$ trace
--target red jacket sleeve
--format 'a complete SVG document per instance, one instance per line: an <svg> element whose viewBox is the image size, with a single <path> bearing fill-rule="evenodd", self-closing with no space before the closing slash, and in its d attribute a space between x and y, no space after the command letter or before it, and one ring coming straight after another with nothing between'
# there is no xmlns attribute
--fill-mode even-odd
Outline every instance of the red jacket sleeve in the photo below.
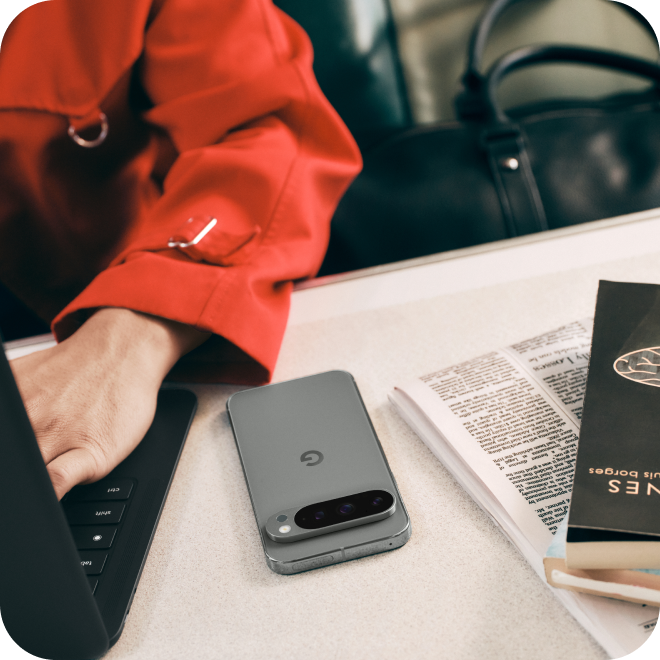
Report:
<svg viewBox="0 0 660 660"><path fill-rule="evenodd" d="M343 124L320 91L312 73L312 48L301 28L266 0L165 0L153 10L145 35L143 54L137 64L141 85L152 106L142 116L160 135L158 154L154 156L154 171L163 170L162 195L133 224L117 257L55 319L52 326L59 340L73 333L90 309L106 306L124 307L177 321L214 333L211 339L180 362L172 376L200 381L264 383L270 380L286 325L292 282L315 274L321 264L329 233L329 222L335 206L361 164L358 150Z"/></svg>

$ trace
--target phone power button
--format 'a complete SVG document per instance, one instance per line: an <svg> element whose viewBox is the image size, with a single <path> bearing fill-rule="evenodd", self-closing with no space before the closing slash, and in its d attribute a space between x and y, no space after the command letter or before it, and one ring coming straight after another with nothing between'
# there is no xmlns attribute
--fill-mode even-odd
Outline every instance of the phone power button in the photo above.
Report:
<svg viewBox="0 0 660 660"><path fill-rule="evenodd" d="M312 559L296 563L292 567L293 571L298 571L309 570L327 565L332 563L334 559L333 555L327 555L325 556L312 558Z"/></svg>

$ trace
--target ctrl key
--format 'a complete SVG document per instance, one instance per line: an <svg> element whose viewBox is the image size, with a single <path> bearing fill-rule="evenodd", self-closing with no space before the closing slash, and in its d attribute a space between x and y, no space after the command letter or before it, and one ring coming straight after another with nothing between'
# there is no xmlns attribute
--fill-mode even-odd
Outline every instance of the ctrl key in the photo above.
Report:
<svg viewBox="0 0 660 660"><path fill-rule="evenodd" d="M87 575L97 575L101 574L109 553L90 551L79 552L80 562L84 570Z"/></svg>

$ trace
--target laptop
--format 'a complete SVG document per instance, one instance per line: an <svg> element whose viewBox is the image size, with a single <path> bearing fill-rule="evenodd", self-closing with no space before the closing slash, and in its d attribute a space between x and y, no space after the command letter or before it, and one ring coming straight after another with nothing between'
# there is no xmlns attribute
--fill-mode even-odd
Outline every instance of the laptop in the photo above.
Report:
<svg viewBox="0 0 660 660"><path fill-rule="evenodd" d="M94 484L76 487L59 503L56 497L5 354L0 349L0 614L7 631L17 644L33 655L54 660L89 660L103 655L117 640L122 632L197 404L195 394L186 390L165 389L160 391L155 420L138 448L105 478Z"/></svg>

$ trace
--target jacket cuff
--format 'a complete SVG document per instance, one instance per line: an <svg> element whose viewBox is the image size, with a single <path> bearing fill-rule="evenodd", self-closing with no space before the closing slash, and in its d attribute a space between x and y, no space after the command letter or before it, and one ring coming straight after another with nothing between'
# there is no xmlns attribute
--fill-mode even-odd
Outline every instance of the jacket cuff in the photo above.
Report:
<svg viewBox="0 0 660 660"><path fill-rule="evenodd" d="M223 268L191 261L176 250L166 250L159 252L138 252L127 257L125 261L102 272L68 305L53 319L52 330L59 342L73 334L95 310L104 307L126 308L183 323L214 334L209 340L182 358L167 377L186 382L216 382L257 385L267 383L271 379L286 326L290 304L291 282L273 284L264 271L248 264Z"/></svg>

